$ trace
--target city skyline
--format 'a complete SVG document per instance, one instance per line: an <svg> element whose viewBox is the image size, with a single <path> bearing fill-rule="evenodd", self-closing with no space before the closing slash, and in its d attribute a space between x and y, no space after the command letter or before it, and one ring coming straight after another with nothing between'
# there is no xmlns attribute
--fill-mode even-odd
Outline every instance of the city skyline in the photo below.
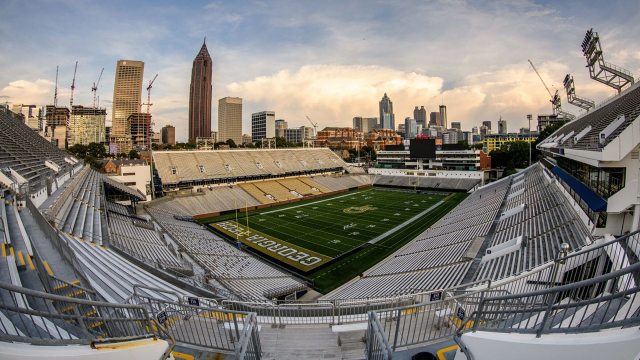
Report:
<svg viewBox="0 0 640 360"><path fill-rule="evenodd" d="M88 7L35 1L28 4L8 1L4 8L6 15L3 66L5 70L0 76L0 101L41 105L52 104L56 65L60 65L58 97L60 106L67 104L75 61L79 61L74 103L89 107L93 98L90 88L104 66L105 71L98 93L110 119L115 62L120 59L143 60L147 69L143 84L158 72L152 95L155 132L167 124L175 125L177 141L186 141L188 124L189 76L193 60L193 49L199 47L205 35L213 50L212 129L217 129L217 100L226 96L242 97L244 101L243 132L250 130L250 114L267 108L275 111L295 127L305 125L307 115L322 126L349 126L354 116L375 117L377 103L386 91L393 100L397 119L409 118L417 104L432 112L444 101L448 108L448 122L460 122L465 130L478 125L484 120L496 121L501 113L513 129L526 126L526 114L551 113L547 92L525 59L531 58L549 85L560 90L565 110L579 114L578 109L568 104L560 82L567 72L573 74L579 94L599 102L613 94L610 88L588 79L578 44L589 26L601 34L606 58L636 74L640 72L640 48L633 39L638 36L639 15L622 11L629 5L618 3L611 5L611 16L604 20L592 6L576 7L574 3L522 2L500 6L496 1L470 5L464 2L434 3L401 2L366 7L360 2L333 6L275 2L269 6L242 2L232 4L201 2L182 7L166 2L135 4L133 11L123 3ZM105 35L106 24L89 21L95 12L119 25L106 27L114 34ZM74 19L83 32L70 32L59 25ZM376 21L383 13L390 18L384 31ZM515 28L508 41L504 41L503 28ZM346 14L361 9L356 19L347 19ZM146 11L149 16L139 19L140 10ZM56 51L45 50L44 44L51 44ZM518 26L526 18L527 26Z"/></svg>

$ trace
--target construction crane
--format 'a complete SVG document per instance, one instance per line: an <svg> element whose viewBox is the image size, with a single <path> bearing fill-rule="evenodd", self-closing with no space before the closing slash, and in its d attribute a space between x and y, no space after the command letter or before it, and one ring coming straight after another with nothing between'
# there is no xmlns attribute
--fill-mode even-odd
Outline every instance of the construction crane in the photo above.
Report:
<svg viewBox="0 0 640 360"><path fill-rule="evenodd" d="M100 80L104 70L104 68L102 68L101 72L97 81L93 83L92 89L93 95L94 93L93 106L94 110L96 109L96 105L97 91Z"/></svg>
<svg viewBox="0 0 640 360"><path fill-rule="evenodd" d="M54 99L54 113L55 115L55 110L57 107L57 91L58 73L59 68L57 65L56 70L56 78L55 82Z"/></svg>
<svg viewBox="0 0 640 360"><path fill-rule="evenodd" d="M154 122L149 119L151 119L150 114L150 107L152 104L150 100L152 86L158 75L157 73L151 81L150 81L148 86L146 90L147 90L148 94L148 102L145 104L141 104L141 110L143 105L147 105L147 118L146 116L147 125L146 129L147 133L147 138L145 139L147 143L148 149L151 149L150 139L151 135L151 127L156 124Z"/></svg>
<svg viewBox="0 0 640 360"><path fill-rule="evenodd" d="M74 72L73 79L71 87L70 102L70 110L73 111L73 97L75 86L75 81L77 69L78 61L76 61Z"/></svg>
<svg viewBox="0 0 640 360"><path fill-rule="evenodd" d="M550 102L552 103L552 111L554 115L561 116L570 120L575 120L575 115L569 113L562 110L561 105L561 98L556 89L555 94L552 93L540 74L534 64L529 59L528 61L538 76L545 87L551 98Z"/></svg>
<svg viewBox="0 0 640 360"><path fill-rule="evenodd" d="M306 117L308 120L312 125L314 129L314 136L317 136L317 123L313 123L311 119L307 116Z"/></svg>

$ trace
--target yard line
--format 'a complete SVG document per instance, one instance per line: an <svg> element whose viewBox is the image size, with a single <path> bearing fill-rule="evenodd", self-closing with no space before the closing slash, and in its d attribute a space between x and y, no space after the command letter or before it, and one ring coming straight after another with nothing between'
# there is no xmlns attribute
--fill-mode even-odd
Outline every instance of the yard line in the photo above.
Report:
<svg viewBox="0 0 640 360"><path fill-rule="evenodd" d="M445 202L441 201L420 213L401 224L394 228L369 241L370 244L374 244L379 241L383 239L391 234L395 232L400 228L410 223L431 211L432 210L441 205Z"/></svg>
<svg viewBox="0 0 640 360"><path fill-rule="evenodd" d="M358 192L357 192L330 198L331 199L326 199L312 202L286 208L269 211L258 214L256 216L273 213L277 212L284 211L296 208L310 205L328 201L333 201L337 199L349 196L352 196L366 192L372 190L366 190Z"/></svg>

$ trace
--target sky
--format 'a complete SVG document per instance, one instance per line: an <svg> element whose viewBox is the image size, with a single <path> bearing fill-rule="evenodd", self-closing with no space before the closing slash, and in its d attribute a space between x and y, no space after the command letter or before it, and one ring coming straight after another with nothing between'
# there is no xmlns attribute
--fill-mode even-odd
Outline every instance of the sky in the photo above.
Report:
<svg viewBox="0 0 640 360"><path fill-rule="evenodd" d="M613 89L590 79L579 45L589 27L600 34L605 60L640 75L640 13L637 0L607 2L572 0L553 2L522 0L489 1L469 0L397 1L390 0L320 1L292 0L272 1L170 1L2 0L3 19L0 23L0 102L53 104L56 69L59 65L58 105L68 105L74 67L78 60L74 104L93 106L92 86L104 68L98 91L101 106L107 108L109 126L116 62L121 59L145 61L143 88L158 73L151 95L155 131L168 124L175 126L178 142L187 140L189 89L192 63L205 38L213 63L212 130L217 130L218 99L231 95L243 98L243 133L250 133L250 113L267 110L276 111L276 118L287 120L290 127L308 125L307 115L320 129L329 126L351 126L354 116L378 117L378 104L385 92L393 100L396 125L413 116L414 106L424 106L429 113L446 104L449 122L459 121L465 131L490 119L496 128L499 117L507 120L509 132L528 126L526 116L551 113L549 95L527 60L532 60L552 92L560 89L564 110L580 115L580 109L567 103L562 80L568 72L574 76L577 95L600 102L615 94Z"/></svg>

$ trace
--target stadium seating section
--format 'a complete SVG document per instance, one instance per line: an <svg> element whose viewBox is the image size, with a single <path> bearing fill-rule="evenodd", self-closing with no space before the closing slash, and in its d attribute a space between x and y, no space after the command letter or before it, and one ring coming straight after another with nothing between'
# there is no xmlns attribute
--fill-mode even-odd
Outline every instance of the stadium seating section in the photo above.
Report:
<svg viewBox="0 0 640 360"><path fill-rule="evenodd" d="M207 270L209 276L230 290L242 299L264 299L263 293L274 288L285 286L301 286L302 284L288 275L262 262L253 256L241 251L198 224L175 219L170 208L165 207L166 203L161 203L161 206L148 207L147 210L166 232L201 266Z"/></svg>
<svg viewBox="0 0 640 360"><path fill-rule="evenodd" d="M210 151L154 152L154 160L157 165L157 169L164 186L174 184L220 179L255 178L274 176L297 173L310 173L333 169L342 169L355 171L329 149L322 148L318 149L249 150Z"/></svg>
<svg viewBox="0 0 640 360"><path fill-rule="evenodd" d="M389 258L366 272L364 276L328 294L325 299L336 299L391 296L410 293L426 289L441 289L460 284L465 277L474 259L464 257L474 241L489 241L489 247L511 240L521 234L529 234L520 249L481 263L473 279L489 278L496 280L515 275L552 261L562 242L569 243L572 251L578 250L592 241L587 228L557 188L548 184L551 177L543 175L547 170L539 164L535 164L522 172L478 189L455 208L424 232ZM524 210L501 220L501 215L524 204Z"/></svg>
<svg viewBox="0 0 640 360"><path fill-rule="evenodd" d="M374 179L374 184L382 186L416 187L418 188L438 190L449 190L468 191L472 189L480 183L480 179L450 178L424 177L400 176L377 175Z"/></svg>
<svg viewBox="0 0 640 360"><path fill-rule="evenodd" d="M621 97L617 98L604 106L598 108L574 121L569 122L546 139L542 144L547 143L556 143L557 147L570 148L591 151L600 151L614 139L623 131L635 120L640 116L640 87L636 87ZM606 137L603 143L600 143L600 133L612 123L624 115L624 122L617 127L613 132ZM580 134L581 136L576 143L575 137Z"/></svg>
<svg viewBox="0 0 640 360"><path fill-rule="evenodd" d="M181 195L169 196L152 203L152 206L156 206L168 212L178 215L192 216L202 214L209 214L232 210L236 208L244 208L245 204L250 207L266 204L274 204L281 201L293 200L310 195L316 195L363 186L371 184L370 175L363 175L323 176L319 175L314 177L303 177L285 178L241 183L237 185L224 185L200 188L189 195ZM296 195L290 191L297 192L300 196Z"/></svg>
<svg viewBox="0 0 640 360"><path fill-rule="evenodd" d="M10 168L18 173L30 183L32 192L46 185L45 179L48 174L61 175L71 170L70 162L77 162L73 157L40 136L30 128L26 126L10 112L6 112L4 108L0 108L0 138L2 142L0 149L0 169ZM50 161L60 169L56 172L45 165L45 161Z"/></svg>

